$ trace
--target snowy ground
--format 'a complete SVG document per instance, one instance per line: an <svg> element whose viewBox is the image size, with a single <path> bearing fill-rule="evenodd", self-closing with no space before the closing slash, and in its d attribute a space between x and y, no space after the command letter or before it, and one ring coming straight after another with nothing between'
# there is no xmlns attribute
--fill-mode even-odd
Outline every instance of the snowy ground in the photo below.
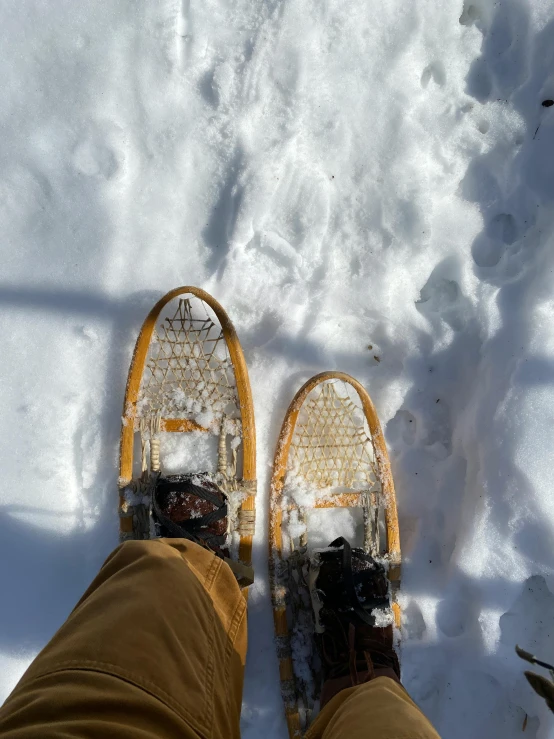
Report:
<svg viewBox="0 0 554 739"><path fill-rule="evenodd" d="M403 542L404 682L446 739L520 737L527 713L526 738L554 736L552 718L524 681L514 643L554 661L554 503L551 467L554 444L554 109L540 104L554 97L554 9L548 0L419 0L410 3L387 0L159 0L80 0L23 0L0 7L2 99L0 105L1 375L0 620L0 696L5 697L27 664L58 627L117 540L117 443L126 372L137 331L153 300L180 283L208 289L228 309L243 342L253 387L258 426L259 486L256 562L258 578L250 601L250 651L243 712L243 737L285 737L272 637L266 563L266 502L270 460L285 407L300 384L317 370L342 369L358 377L372 394L384 426L395 473Z"/></svg>

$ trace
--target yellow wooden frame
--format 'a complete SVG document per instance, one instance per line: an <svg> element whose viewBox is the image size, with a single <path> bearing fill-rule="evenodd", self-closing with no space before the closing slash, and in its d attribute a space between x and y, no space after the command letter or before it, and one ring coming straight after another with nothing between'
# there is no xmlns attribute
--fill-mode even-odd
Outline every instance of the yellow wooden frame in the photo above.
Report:
<svg viewBox="0 0 554 739"><path fill-rule="evenodd" d="M184 295L191 294L205 302L214 312L221 326L229 352L235 375L242 425L242 447L243 467L242 480L249 493L241 505L242 511L255 511L256 459L255 424L252 395L247 368L241 346L237 334L231 321L221 305L207 292L197 287L186 286L173 289L160 299L152 309L145 320L138 337L130 365L123 408L123 418L120 441L119 480L120 490L132 480L134 450L134 435L139 426L136 416L136 405L149 347L156 323L162 310L171 300ZM161 419L161 431L171 432L208 431L193 421L177 419ZM252 536L241 536L239 544L239 559L246 564L251 565ZM132 533L132 517L120 516L120 530L123 535ZM120 508L125 502L120 491Z"/></svg>
<svg viewBox="0 0 554 739"><path fill-rule="evenodd" d="M269 534L269 558L272 583L275 636L286 641L290 639L285 605L281 596L275 592L274 568L282 557L282 516L281 497L287 470L288 456L298 417L302 405L309 394L317 385L330 380L337 379L349 384L355 389L361 401L364 413L372 436L385 505L386 549L389 562L388 578L396 587L400 579L401 551L395 491L386 444L375 408L365 388L356 380L345 372L322 372L311 378L299 390L290 404L284 419L278 441L274 461L270 495ZM355 494L346 493L315 502L317 508L352 506L360 497ZM298 739L301 735L300 719L298 707L285 706L287 724L291 739ZM279 669L281 682L289 684L294 680L292 657L287 654L280 659ZM393 601L393 609L396 625L400 628L400 610L397 603Z"/></svg>

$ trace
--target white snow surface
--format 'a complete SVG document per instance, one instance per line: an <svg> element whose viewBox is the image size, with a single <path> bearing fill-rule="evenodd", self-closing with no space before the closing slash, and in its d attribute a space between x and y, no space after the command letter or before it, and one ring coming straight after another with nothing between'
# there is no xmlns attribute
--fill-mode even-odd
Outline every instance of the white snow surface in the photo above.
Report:
<svg viewBox="0 0 554 739"><path fill-rule="evenodd" d="M79 0L21 0L0 5L2 99L0 103L1 371L0 618L1 696L5 698L30 660L58 628L117 541L117 471L118 437L126 375L136 335L148 310L163 293L180 284L199 285L224 304L242 340L253 388L258 434L258 513L255 552L256 581L249 600L250 648L244 694L243 737L286 737L274 649L266 561L267 501L271 459L286 406L303 381L315 372L336 368L353 374L367 387L378 409L390 451L397 492L403 547L403 679L408 690L446 739L519 738L527 713L526 739L554 736L552 716L526 683L514 644L554 661L554 474L554 108L540 105L554 96L554 5L546 0L420 0L258 0Z"/></svg>

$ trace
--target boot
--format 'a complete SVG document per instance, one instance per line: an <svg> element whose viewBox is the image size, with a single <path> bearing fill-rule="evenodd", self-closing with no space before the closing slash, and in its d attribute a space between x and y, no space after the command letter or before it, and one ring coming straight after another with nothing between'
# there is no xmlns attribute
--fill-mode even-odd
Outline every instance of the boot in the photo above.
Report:
<svg viewBox="0 0 554 739"><path fill-rule="evenodd" d="M318 552L312 589L312 602L314 607L316 626L316 639L323 670L323 684L320 699L321 708L340 690L360 684L381 676L386 676L400 683L400 668L398 658L393 646L393 618L390 603L389 585L384 566L360 549L351 547L347 540L341 537L332 542L326 550Z"/></svg>

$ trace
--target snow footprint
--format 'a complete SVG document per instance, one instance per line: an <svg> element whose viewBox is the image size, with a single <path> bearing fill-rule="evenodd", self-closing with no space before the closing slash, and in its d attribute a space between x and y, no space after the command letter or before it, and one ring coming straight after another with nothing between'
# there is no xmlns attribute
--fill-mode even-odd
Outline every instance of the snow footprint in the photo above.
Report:
<svg viewBox="0 0 554 739"><path fill-rule="evenodd" d="M538 655L543 659L550 662L554 661L554 643L552 637L552 624L554 620L554 595L549 589L543 576L534 575L527 579L524 583L520 594L509 611L501 616L499 622L501 635L499 641L512 649L517 643L523 648Z"/></svg>
<svg viewBox="0 0 554 739"><path fill-rule="evenodd" d="M436 612L436 623L441 632L446 636L452 638L458 637L476 628L479 628L478 620L480 613L480 607L475 593L469 593L462 590L452 597L446 598L439 603Z"/></svg>
<svg viewBox="0 0 554 739"><path fill-rule="evenodd" d="M466 92L481 103L487 102L490 98L492 94L493 82L490 73L488 64L484 58L478 58L473 61L467 76Z"/></svg>
<svg viewBox="0 0 554 739"><path fill-rule="evenodd" d="M448 405L442 398L438 397L431 402L427 415L427 434L424 440L425 445L429 447L433 447L435 454L441 458L445 457L450 453L452 445L452 436L451 413Z"/></svg>
<svg viewBox="0 0 554 739"><path fill-rule="evenodd" d="M420 292L420 297L418 304L428 304L428 308L434 312L440 312L454 303L455 303L459 295L459 287L456 281L440 277L438 278L432 274Z"/></svg>
<svg viewBox="0 0 554 739"><path fill-rule="evenodd" d="M517 238L518 231L515 219L511 214L501 213L491 219L487 227L487 231L490 238L501 241L506 245L512 245Z"/></svg>
<svg viewBox="0 0 554 739"><path fill-rule="evenodd" d="M459 19L459 23L465 26L469 26L473 25L478 22L481 18L481 14L479 10L475 5L465 2L464 3L463 10L461 15Z"/></svg>
<svg viewBox="0 0 554 739"><path fill-rule="evenodd" d="M478 131L484 135L488 132L490 128L490 124L488 120L484 119L482 119L477 123L477 127Z"/></svg>
<svg viewBox="0 0 554 739"><path fill-rule="evenodd" d="M309 167L295 165L282 169L278 185L273 195L269 200L269 207L261 223L261 230L271 237L271 249L277 262L284 266L283 259L305 279L310 279L320 265L321 247L327 232L329 217L329 179L316 171L310 171Z"/></svg>
<svg viewBox="0 0 554 739"><path fill-rule="evenodd" d="M217 70L217 66L210 69L201 76L198 84L200 93L206 102L213 107L217 108L219 104L219 92L215 78L215 74Z"/></svg>
<svg viewBox="0 0 554 739"><path fill-rule="evenodd" d="M456 281L441 275L443 270L441 265L435 268L422 288L419 299L416 303L416 308L432 322L436 323L437 319L441 319L453 329L457 331L462 329L468 317L468 312L466 308L467 300L462 294L459 286Z"/></svg>
<svg viewBox="0 0 554 739"><path fill-rule="evenodd" d="M446 82L446 71L443 63L439 61L435 61L428 65L424 70L421 76L420 82L422 87L426 90L431 80L439 87L443 87Z"/></svg>
<svg viewBox="0 0 554 739"><path fill-rule="evenodd" d="M117 141L118 133L115 128L109 125L92 127L80 138L74 148L71 157L71 163L75 172L88 177L111 180L122 173L124 158Z"/></svg>
<svg viewBox="0 0 554 739"><path fill-rule="evenodd" d="M408 410L399 410L394 417L388 423L386 429L386 434L390 444L394 447L400 441L407 445L411 445L414 443L416 436L417 423L415 418Z"/></svg>
<svg viewBox="0 0 554 739"><path fill-rule="evenodd" d="M501 213L494 216L488 223L484 233L477 238L472 247L472 257L477 266L482 267L493 267L497 265L505 251L507 246L511 246L519 237L518 228L515 218L511 214L505 213Z"/></svg>

